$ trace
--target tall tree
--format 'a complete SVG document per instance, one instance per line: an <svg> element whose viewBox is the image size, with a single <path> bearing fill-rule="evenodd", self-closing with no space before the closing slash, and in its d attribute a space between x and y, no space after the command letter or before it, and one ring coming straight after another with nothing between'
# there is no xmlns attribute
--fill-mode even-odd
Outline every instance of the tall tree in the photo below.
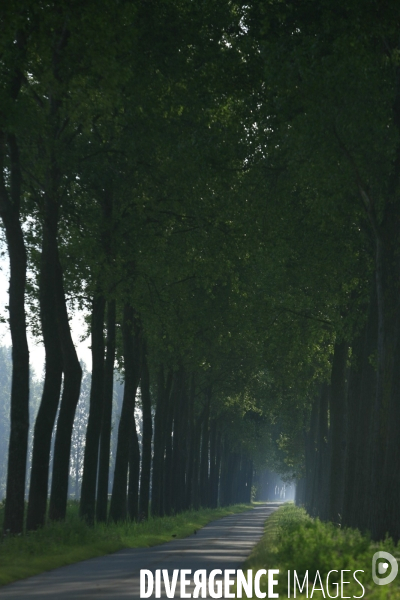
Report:
<svg viewBox="0 0 400 600"><path fill-rule="evenodd" d="M6 9L2 9L2 22L7 28L1 43L2 65L2 78L5 84L2 88L2 114L0 126L0 215L5 229L10 265L9 310L9 319L12 342L12 355L13 365L10 414L10 428L5 515L3 527L5 532L20 533L23 528L26 467L29 424L29 354L26 329L25 297L27 258L21 221L22 181L22 172L19 145L13 122L16 116L17 104L24 78L24 71L26 64L26 48L29 31L13 15L10 23L5 22L10 12Z"/></svg>

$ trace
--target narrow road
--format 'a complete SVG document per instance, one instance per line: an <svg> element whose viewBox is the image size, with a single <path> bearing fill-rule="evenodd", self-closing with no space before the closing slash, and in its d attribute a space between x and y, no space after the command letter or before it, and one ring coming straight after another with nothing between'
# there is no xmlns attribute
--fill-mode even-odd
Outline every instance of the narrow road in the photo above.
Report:
<svg viewBox="0 0 400 600"><path fill-rule="evenodd" d="M171 580L173 569L191 569L192 573L199 569L205 569L209 572L214 569L237 569L250 553L252 548L262 536L265 522L269 515L280 506L280 503L269 503L255 507L250 511L222 518L209 524L189 537L149 548L125 549L114 554L88 560L50 571L0 588L0 600L27 600L31 599L52 600L85 600L89 599L116 600L139 599L139 578L141 569L147 569L153 572L157 569L167 569ZM179 585L176 590L175 597L180 598ZM163 584L161 597L166 598Z"/></svg>

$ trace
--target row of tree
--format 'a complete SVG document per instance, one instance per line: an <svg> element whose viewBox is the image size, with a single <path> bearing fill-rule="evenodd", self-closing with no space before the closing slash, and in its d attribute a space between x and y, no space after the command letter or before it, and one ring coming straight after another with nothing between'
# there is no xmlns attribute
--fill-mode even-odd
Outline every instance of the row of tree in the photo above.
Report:
<svg viewBox="0 0 400 600"><path fill-rule="evenodd" d="M388 531L398 541L400 532L396 514L400 499L399 445L400 401L399 371L400 347L400 306L398 301L400 289L400 74L397 33L400 15L395 3L367 3L361 12L358 3L323 3L311 14L309 5L267 8L260 5L253 15L266 27L260 33L268 71L275 74L272 84L275 93L269 95L268 119L275 112L276 118L273 136L280 145L277 155L286 157L291 190L285 187L291 198L309 205L304 215L308 219L318 212L322 221L333 220L341 250L334 246L329 250L336 264L325 263L327 277L340 276L348 298L340 304L340 321L335 323L336 334L327 376L316 391L306 426L304 446L305 470L298 491L299 502L304 502L312 513L331 520L370 531L375 539L382 539Z"/></svg>
<svg viewBox="0 0 400 600"><path fill-rule="evenodd" d="M71 444L69 471L68 497L79 501L81 489L86 432L88 416L91 381L91 375L82 362L83 373L80 396L75 415ZM8 448L10 428L10 398L12 367L11 348L0 346L0 488L0 501L6 497L7 467ZM30 474L32 463L33 431L43 389L43 377L39 378L32 368L30 383L30 424L28 442L27 467L27 474L25 488L25 499L28 499ZM110 471L108 492L111 493L112 487L112 477L116 451L118 424L121 409L124 385L120 375L116 370L114 377L113 410L110 449ZM53 431L49 463L50 467L49 476L51 484L55 431ZM135 417L138 427L138 432L141 440L141 413L136 409Z"/></svg>
<svg viewBox="0 0 400 600"><path fill-rule="evenodd" d="M150 492L153 514L249 499L255 467L268 467L286 479L299 479L298 500L319 516L371 529L375 538L399 534L395 513L400 499L399 397L397 365L400 350L399 275L400 98L397 30L400 12L395 1L358 3L230 2L194 3L190 0L50 2L23 0L19 10L2 6L0 127L1 141L0 209L10 261L9 322L14 347L5 529L22 531L29 418L29 358L26 334L28 324L43 340L46 356L44 387L34 429L27 525L31 530L44 524L47 509L51 439L56 431L48 517L65 518L72 430L83 375L70 332L69 316L76 306L87 308L92 352L92 374L81 492L81 516L89 522L147 515ZM125 376L110 508L107 514L114 362ZM143 425L141 449L133 413L139 388Z"/></svg>

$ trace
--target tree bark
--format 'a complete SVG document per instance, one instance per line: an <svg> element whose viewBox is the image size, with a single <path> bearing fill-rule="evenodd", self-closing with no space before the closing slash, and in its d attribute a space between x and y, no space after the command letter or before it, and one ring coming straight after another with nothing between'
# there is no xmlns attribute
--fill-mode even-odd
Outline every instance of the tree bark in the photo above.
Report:
<svg viewBox="0 0 400 600"><path fill-rule="evenodd" d="M330 483L329 514L330 520L336 523L340 523L342 512L346 447L347 423L346 380L346 364L348 356L348 345L346 341L335 344L332 367L331 384L330 422L331 436L331 450Z"/></svg>
<svg viewBox="0 0 400 600"><path fill-rule="evenodd" d="M204 411L197 419L194 424L193 454L193 463L192 486L192 495L191 504L196 511L200 508L200 472L201 450L201 434Z"/></svg>
<svg viewBox="0 0 400 600"><path fill-rule="evenodd" d="M80 505L80 516L90 525L94 525L95 514L96 486L98 467L99 444L101 425L101 419L103 411L104 387L104 353L105 349L104 336L105 298L101 295L97 295L93 298L92 305L91 336L92 364L92 372L89 414L86 435Z"/></svg>
<svg viewBox="0 0 400 600"><path fill-rule="evenodd" d="M305 490L305 498L304 503L306 509L310 515L315 515L315 506L317 486L316 478L317 476L317 438L318 416L318 399L315 399L312 405L310 419L309 429L305 434L305 457L306 461Z"/></svg>
<svg viewBox="0 0 400 600"><path fill-rule="evenodd" d="M136 426L135 418L132 418L131 429L129 455L129 469L128 492L128 497L127 506L129 519L133 521L138 521L139 515L139 483L140 461L140 452L139 443Z"/></svg>
<svg viewBox="0 0 400 600"><path fill-rule="evenodd" d="M106 522L107 518L108 495L110 456L110 450L112 419L114 366L115 358L116 332L115 322L116 320L116 304L115 300L108 301L107 312L107 330L106 353L104 372L103 405L99 453L98 487L97 492L96 517L98 522Z"/></svg>
<svg viewBox="0 0 400 600"><path fill-rule="evenodd" d="M173 458L172 436L174 412L174 395L176 394L177 386L177 374L174 372L173 380L171 388L171 392L168 398L168 404L166 408L165 431L165 444L164 473L164 489L163 496L164 512L166 515L170 515L172 511L172 480Z"/></svg>
<svg viewBox="0 0 400 600"><path fill-rule="evenodd" d="M357 472L362 466L359 461L358 447L363 445L364 437L360 435L360 422L362 419L361 411L369 412L366 404L367 398L361 396L362 383L363 355L367 328L368 324L366 323L363 329L359 334L353 343L351 365L349 372L348 403L348 427L352 434L348 436L345 474L344 481L343 515L342 522L343 526L352 526L353 521L359 500L355 485L357 477ZM364 490L360 493L365 494L367 490Z"/></svg>
<svg viewBox="0 0 400 600"><path fill-rule="evenodd" d="M209 494L209 504L211 508L216 508L218 503L218 482L219 474L218 470L217 451L217 424L215 419L211 421L210 432L210 461Z"/></svg>
<svg viewBox="0 0 400 600"><path fill-rule="evenodd" d="M187 422L187 449L186 472L185 495L185 499L184 510L189 510L192 504L193 486L193 479L195 455L195 435L194 412L195 382L194 374L192 374L190 381L190 388L188 401Z"/></svg>
<svg viewBox="0 0 400 600"><path fill-rule="evenodd" d="M202 507L207 507L209 504L208 490L209 492L209 419L211 395L211 387L207 391L206 404L202 429L201 451L200 470L200 501Z"/></svg>
<svg viewBox="0 0 400 600"><path fill-rule="evenodd" d="M182 367L177 374L176 379L176 386L173 398L174 404L174 418L173 441L172 472L172 486L171 490L172 506L174 513L178 513L182 511L184 505L185 491L185 476L186 458L185 447L186 435L185 437L187 423L186 412L187 407L186 396L186 374Z"/></svg>
<svg viewBox="0 0 400 600"><path fill-rule="evenodd" d="M165 423L171 389L173 373L171 369L168 372L166 384L164 381L164 366L160 365L157 378L157 402L155 418L154 437L154 451L153 462L152 485L152 490L151 511L153 516L162 516L164 511L163 504L163 499L164 487L163 483L164 469L164 459L166 430Z"/></svg>
<svg viewBox="0 0 400 600"><path fill-rule="evenodd" d="M327 520L328 516L328 507L329 489L328 482L329 478L328 447L328 419L329 397L329 386L325 381L322 385L319 401L318 418L317 453L316 491L317 495L315 502L315 514L322 520Z"/></svg>
<svg viewBox="0 0 400 600"><path fill-rule="evenodd" d="M55 290L55 296L58 327L60 339L64 377L63 388L54 447L54 455L50 501L49 516L51 520L65 520L68 491L71 440L76 407L79 400L82 371L71 335L63 285L62 269L57 254L56 265Z"/></svg>
<svg viewBox="0 0 400 600"><path fill-rule="evenodd" d="M125 377L124 394L119 428L113 487L110 509L109 519L115 522L127 519L127 480L129 459L134 417L135 398L141 375L141 336L139 324L133 308L127 302L124 306L122 327Z"/></svg>
<svg viewBox="0 0 400 600"><path fill-rule="evenodd" d="M22 228L20 222L21 174L18 145L15 136L9 133L7 137L0 131L0 214L5 228L10 265L9 308L9 319L12 342L12 375L9 446L7 480L6 499L3 528L5 532L21 533L23 529L25 484L29 422L29 353L26 332L26 319L24 299L25 295L27 260ZM10 191L7 190L4 177L6 143L8 143L10 159Z"/></svg>
<svg viewBox="0 0 400 600"><path fill-rule="evenodd" d="M143 365L141 383L141 391L143 422L142 445L142 459L139 504L139 513L141 520L143 516L147 521L149 514L150 485L152 433L151 397L150 392L150 379L147 358L144 353L143 361Z"/></svg>
<svg viewBox="0 0 400 600"><path fill-rule="evenodd" d="M44 218L39 287L39 298L41 325L45 350L45 376L41 402L35 424L33 444L32 463L27 520L27 530L34 530L44 525L47 505L50 456L52 437L60 397L62 381L62 362L60 342L57 321L55 298L55 278L57 247L56 230L57 232L58 210L56 204L52 203L46 207L46 213Z"/></svg>

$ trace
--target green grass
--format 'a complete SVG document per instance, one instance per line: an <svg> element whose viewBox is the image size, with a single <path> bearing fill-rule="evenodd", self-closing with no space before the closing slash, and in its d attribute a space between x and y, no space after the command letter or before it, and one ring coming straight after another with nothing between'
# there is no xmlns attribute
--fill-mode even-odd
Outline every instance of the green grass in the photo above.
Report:
<svg viewBox="0 0 400 600"><path fill-rule="evenodd" d="M343 596L361 596L362 588L354 581L352 573L360 568L365 573L358 573L357 577L365 588L364 598L400 600L400 573L392 584L380 586L373 583L372 576L372 555L379 550L384 550L398 557L400 556L400 546L395 547L392 540L388 539L378 544L370 541L369 537L354 529L341 529L330 523L323 523L317 519L310 518L303 509L287 504L276 511L266 522L265 534L244 565L242 569L253 569L253 573L259 569L279 569L278 585L275 589L281 598L287 598L287 573L289 569L292 573L291 597L293 598L293 570L296 570L301 582L307 569L311 581L308 597L311 596L312 587L317 569L320 573L326 595L326 576L330 570L337 569L340 577L340 570L350 569L351 573L345 573L344 581L352 580L352 584L344 586ZM261 589L267 593L267 582L265 576L261 581ZM323 598L322 591L315 590L312 597L316 599ZM333 597L337 593L333 586L328 590ZM341 591L339 586L339 599L341 596ZM297 590L297 597L301 596ZM332 583L336 581L331 577Z"/></svg>
<svg viewBox="0 0 400 600"><path fill-rule="evenodd" d="M65 565L114 552L123 548L147 547L171 541L172 537L183 538L212 521L228 515L251 509L250 505L239 505L223 508L184 512L175 516L159 518L151 518L146 522L138 524L130 522L106 525L98 524L94 527L89 527L79 519L77 503L70 502L68 506L67 520L62 523L50 523L40 530L19 536L4 538L0 545L0 586L14 581Z"/></svg>

